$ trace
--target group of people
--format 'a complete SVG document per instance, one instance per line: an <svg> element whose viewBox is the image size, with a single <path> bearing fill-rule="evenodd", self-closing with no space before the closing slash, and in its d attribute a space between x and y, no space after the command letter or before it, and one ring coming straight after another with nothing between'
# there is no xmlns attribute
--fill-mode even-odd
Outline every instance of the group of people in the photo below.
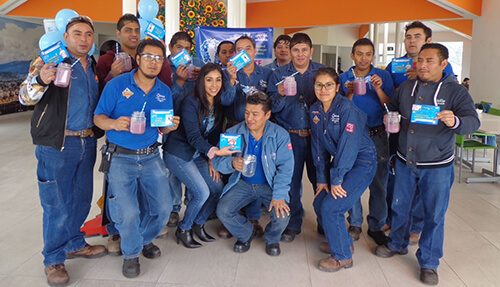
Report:
<svg viewBox="0 0 500 287"><path fill-rule="evenodd" d="M177 32L168 44L150 39L140 41L139 21L134 15L124 14L117 23L117 35L121 51L130 55L133 69L129 71L113 49L100 57L98 63L88 54L94 39L94 27L89 17L76 17L69 21L64 35L70 57L64 60L73 65L71 84L66 89L54 85L55 65L34 60L28 76L21 86L20 99L22 103L36 105L30 127L38 161L37 175L43 212L44 262L49 286L62 286L70 282L64 260L78 257L93 258L111 254L124 256L122 273L132 279L140 274L139 255L153 260L162 254L152 240L165 235L170 227L177 227L174 238L188 248L197 248L216 239L205 230L205 222L213 215L221 221L219 237L235 237L234 252L241 253L249 251L253 238L264 235L265 252L272 257L281 254L280 241L291 242L301 232L304 213L301 200L304 164L313 189L318 232L327 238L318 248L330 256L318 262L319 269L330 272L352 267L353 241L359 239L363 217L360 196L369 188L368 234L377 244L375 255L385 257L407 253L410 240L411 227L420 225L421 235L417 255L421 268L421 280L428 284L438 284L437 270L443 249L444 221L453 179L453 135L472 133L478 128L479 122L472 100L466 89L454 81L446 47L432 42L429 28L417 21L406 26L405 40L406 56L415 63L402 74L372 66L375 55L373 43L367 39L359 39L353 44L351 57L355 65L339 76L334 69L312 61L313 43L307 34L281 35L274 42L275 61L264 67L255 64L256 46L252 37L242 36L234 42L222 41L217 48L218 62L205 64L193 57L195 80L188 76L188 66L175 66L169 58L184 49L189 52L193 43L187 32ZM110 220L108 246L87 244L80 229L90 209L93 187L93 169L96 158L96 139L106 134L100 167L108 184L106 195L106 212ZM434 126L413 122L415 105L438 106ZM386 111L397 111L401 116L401 128L390 143L384 124ZM151 113L173 109L174 114L168 127L152 126ZM220 133L241 136L241 150L233 150L234 146L219 147ZM228 59L243 49L253 60L239 71ZM244 173L247 154L255 157L255 174ZM296 94L285 93L284 79L292 77L296 83ZM260 224L261 206L270 212L270 222L264 229ZM133 127L136 115L145 116L145 128L139 133ZM355 89L354 82L361 79L367 91L363 94ZM181 220L182 183L185 187L185 211ZM396 154L395 160L389 161L390 154ZM349 227L344 223L347 212ZM159 131L163 141L158 143ZM395 171L389 175L389 166Z"/></svg>

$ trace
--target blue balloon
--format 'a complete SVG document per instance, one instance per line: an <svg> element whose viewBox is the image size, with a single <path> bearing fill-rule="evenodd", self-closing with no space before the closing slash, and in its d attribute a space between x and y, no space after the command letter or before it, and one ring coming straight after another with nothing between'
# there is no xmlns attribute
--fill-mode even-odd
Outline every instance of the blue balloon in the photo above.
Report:
<svg viewBox="0 0 500 287"><path fill-rule="evenodd" d="M66 26L69 20L75 17L79 17L78 13L73 10L69 9L62 9L56 14L55 21L56 26L59 32L64 33L66 29Z"/></svg>
<svg viewBox="0 0 500 287"><path fill-rule="evenodd" d="M151 20L157 16L159 9L159 5L157 1L155 0L141 0L138 5L138 11L140 15L140 17L146 20Z"/></svg>
<svg viewBox="0 0 500 287"><path fill-rule="evenodd" d="M89 56L91 56L95 53L96 49L96 45L94 44L93 44L89 52L88 53Z"/></svg>
<svg viewBox="0 0 500 287"><path fill-rule="evenodd" d="M53 32L45 34L40 38L39 42L39 46L40 50L44 50L59 41L63 42L64 45L64 39L59 32Z"/></svg>
<svg viewBox="0 0 500 287"><path fill-rule="evenodd" d="M148 21L144 19L140 18L139 18L140 32L140 40L142 40L146 38L146 34L145 33L148 23Z"/></svg>
<svg viewBox="0 0 500 287"><path fill-rule="evenodd" d="M164 28L164 26L162 22L160 22L162 21L156 18L154 18L150 21L152 22L156 25L162 28L163 30Z"/></svg>

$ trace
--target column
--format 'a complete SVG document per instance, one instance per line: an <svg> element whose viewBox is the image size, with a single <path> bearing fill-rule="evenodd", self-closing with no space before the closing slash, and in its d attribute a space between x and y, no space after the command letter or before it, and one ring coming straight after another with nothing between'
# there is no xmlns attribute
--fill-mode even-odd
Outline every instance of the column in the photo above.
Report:
<svg viewBox="0 0 500 287"><path fill-rule="evenodd" d="M227 3L227 27L230 28L245 28L246 26L246 0L228 0Z"/></svg>
<svg viewBox="0 0 500 287"><path fill-rule="evenodd" d="M168 46L170 40L175 33L179 31L180 9L180 1L178 0L165 0L165 31L166 29L165 38L165 42Z"/></svg>
<svg viewBox="0 0 500 287"><path fill-rule="evenodd" d="M136 0L122 0L122 15L128 13L135 15L137 14L137 4Z"/></svg>

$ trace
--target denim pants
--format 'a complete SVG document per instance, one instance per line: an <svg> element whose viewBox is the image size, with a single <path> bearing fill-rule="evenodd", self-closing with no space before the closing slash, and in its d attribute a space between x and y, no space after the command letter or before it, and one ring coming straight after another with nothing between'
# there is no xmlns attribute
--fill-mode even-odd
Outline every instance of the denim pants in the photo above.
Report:
<svg viewBox="0 0 500 287"><path fill-rule="evenodd" d="M63 150L42 146L36 146L36 157L38 161L37 172L40 199L43 210L43 235L44 247L42 252L45 266L50 266L64 263L66 258L66 252L78 251L86 245L84 234L79 231L90 211L93 190L93 170L96 159L96 138L66 137Z"/></svg>
<svg viewBox="0 0 500 287"><path fill-rule="evenodd" d="M327 239L332 257L337 260L342 261L352 258L351 247L353 244L352 240L347 230L345 222L345 213L357 202L368 187L374 176L376 171L375 164L376 163L375 150L372 160L367 159L365 160L357 159L354 164L353 168L344 176L342 187L347 193L346 197L336 199L329 193L322 191L314 201L313 204L315 211L318 216L318 221L323 228Z"/></svg>
<svg viewBox="0 0 500 287"><path fill-rule="evenodd" d="M180 180L169 170L167 170L168 184L170 188L171 192L173 208L172 211L173 212L179 213L181 211L182 203L182 185ZM185 198L185 204L186 206L189 202L189 194L186 189ZM165 151L164 153L164 157L165 165L167 165L165 158Z"/></svg>
<svg viewBox="0 0 500 287"><path fill-rule="evenodd" d="M419 248L416 254L421 268L430 269L436 269L439 265L439 260L443 255L444 231L445 216L449 202L450 191L454 180L454 168L453 164L446 167L427 169L423 169L409 168L398 159L396 162L396 176L393 200L392 205L392 227L387 246L392 250L397 251L406 250L409 242L409 219L411 212L412 200L417 187L420 192L424 210L424 221L422 233L419 242Z"/></svg>
<svg viewBox="0 0 500 287"><path fill-rule="evenodd" d="M238 211L244 207L255 202L262 202L268 210L272 199L273 192L269 184L249 184L244 179L240 179L234 186L223 195L219 202L217 209L217 213L218 217L231 234L237 238L242 242L248 241L253 233L253 227L248 218L239 214ZM267 244L274 244L279 243L281 236L287 225L289 220L289 216L281 217L277 218L274 208L270 213L271 220L265 229L264 237Z"/></svg>
<svg viewBox="0 0 500 287"><path fill-rule="evenodd" d="M387 163L389 156L389 143L387 133L383 132L380 132L370 137L374 143L377 151L377 167L375 176L369 186L370 193L369 200L369 213L367 217L368 226L371 231L381 231L386 221L388 209L386 198L386 193L388 176ZM358 200L349 212L348 221L351 226L361 227L363 220L363 210L361 200Z"/></svg>
<svg viewBox="0 0 500 287"><path fill-rule="evenodd" d="M290 187L290 193L289 191L290 201L289 205L290 209L290 220L287 229L301 232L304 212L301 200L302 194L302 178L304 170L304 162L306 165L307 174L309 180L313 186L313 192L316 188L316 173L313 161L312 162L311 145L311 140L310 136L306 137L301 137L295 133L290 133L291 145L292 143L294 158L294 170Z"/></svg>
<svg viewBox="0 0 500 287"><path fill-rule="evenodd" d="M201 156L189 161L185 161L178 157L167 152L164 152L164 159L168 168L186 187L188 193L190 193L190 199L184 214L184 218L179 223L179 227L183 230L191 230L193 223L203 225L212 212L214 211L223 188L222 179L215 183L209 173L208 161Z"/></svg>
<svg viewBox="0 0 500 287"><path fill-rule="evenodd" d="M146 155L132 155L116 153L112 157L110 169L106 176L109 183L108 194L109 211L113 222L121 237L121 249L125 259L135 258L139 256L144 246L152 242L155 237L159 235L166 225L172 207L170 191L166 188L167 180L165 167L158 150L153 153Z"/></svg>

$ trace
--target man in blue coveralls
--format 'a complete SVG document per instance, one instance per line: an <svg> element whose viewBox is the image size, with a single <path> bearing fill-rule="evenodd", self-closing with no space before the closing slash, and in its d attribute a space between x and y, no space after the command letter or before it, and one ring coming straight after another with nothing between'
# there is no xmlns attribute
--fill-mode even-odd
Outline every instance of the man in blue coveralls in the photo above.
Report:
<svg viewBox="0 0 500 287"><path fill-rule="evenodd" d="M409 79L414 80L417 76L416 65L419 51L424 44L432 42L432 30L420 21L415 21L405 27L405 37L404 42L406 53L403 57L397 58L395 60L412 59L412 66L405 71L407 72L399 73L393 70L393 61L390 62L386 69L391 75L396 89L405 81ZM419 192L417 191L413 201L410 234L410 244L414 245L418 242L423 225L423 207ZM387 187L387 203L390 208L394 186L394 176L390 174ZM397 145L397 134L395 135L390 135L390 155L395 154ZM391 225L391 211L389 207L385 229L389 229ZM445 69L445 73L450 74L455 74L449 61Z"/></svg>
<svg viewBox="0 0 500 287"><path fill-rule="evenodd" d="M165 46L158 40L144 40L138 45L136 59L138 65L137 69L119 76L110 81L104 88L102 96L94 113L94 119L97 126L107 131L107 150L111 155L111 162L106 176L109 183L108 200L110 216L121 236L121 248L124 258L122 272L125 277L132 278L137 277L140 273L139 256L141 252L146 258L153 259L161 255L160 249L152 241L163 229L167 221L172 208L171 193L163 187L167 180L166 170L158 149L158 128L165 134L177 128L180 119L176 116L171 119L172 126L165 127L166 123L162 123L160 128L152 127L153 110L161 112L173 109L172 95L169 88L157 78L165 59ZM144 111L146 118L142 133L133 130L134 124L130 117L135 112Z"/></svg>
<svg viewBox="0 0 500 287"><path fill-rule="evenodd" d="M290 220L288 225L281 238L284 242L290 242L294 240L296 235L300 233L303 220L303 209L301 201L302 189L302 178L304 167L304 163L306 163L308 178L313 186L313 191L316 190L316 174L311 154L311 149L309 111L310 105L316 101L313 82L313 77L317 69L325 66L310 60L313 53L312 41L308 35L304 33L296 33L292 38L290 45L292 60L289 64L280 67L275 70L271 76L268 86L267 93L271 96L273 103L272 113L277 123L283 127L289 132L293 148L294 158L294 171L290 188ZM294 75L297 86L297 93L292 96L285 96L283 82L284 78Z"/></svg>
<svg viewBox="0 0 500 287"><path fill-rule="evenodd" d="M369 187L370 191L369 204L369 214L367 218L369 229L367 233L379 245L385 244L387 240L383 228L387 215L386 190L388 174L387 169L387 162L389 155L388 137L383 124L383 118L385 111L383 105L389 102L394 92L394 88L392 80L388 72L374 67L372 63L375 57L373 44L369 39L363 38L358 40L353 44L351 58L356 63L348 71L340 75L340 94L352 100L355 105L368 115L368 119L367 123L369 130L369 135L374 143L377 150L377 170L374 178ZM360 199L349 212L349 233L354 241L358 240L361 232L361 227L363 220L363 212ZM353 82L356 78L360 78L366 82L366 94L362 95L354 95Z"/></svg>

